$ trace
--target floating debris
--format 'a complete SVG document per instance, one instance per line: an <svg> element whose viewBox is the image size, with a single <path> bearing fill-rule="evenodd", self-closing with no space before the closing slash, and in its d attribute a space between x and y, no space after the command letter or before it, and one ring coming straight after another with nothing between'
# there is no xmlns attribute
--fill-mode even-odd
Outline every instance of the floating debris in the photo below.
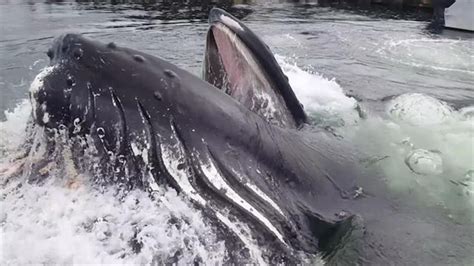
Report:
<svg viewBox="0 0 474 266"><path fill-rule="evenodd" d="M384 156L373 156L360 160L361 163L364 163L366 168L367 168L381 161L390 157L391 156L386 155Z"/></svg>
<svg viewBox="0 0 474 266"><path fill-rule="evenodd" d="M353 199L356 199L364 196L365 195L364 191L362 187L356 187L356 188L353 195Z"/></svg>

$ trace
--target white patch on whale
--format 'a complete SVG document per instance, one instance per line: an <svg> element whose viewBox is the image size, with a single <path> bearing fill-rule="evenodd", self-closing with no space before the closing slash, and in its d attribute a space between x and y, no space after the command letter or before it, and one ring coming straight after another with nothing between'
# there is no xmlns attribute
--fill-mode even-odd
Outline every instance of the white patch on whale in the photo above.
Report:
<svg viewBox="0 0 474 266"><path fill-rule="evenodd" d="M54 66L50 66L46 67L37 75L33 81L30 86L30 92L32 93L36 93L43 88L44 82L44 78L53 72L57 66L55 64Z"/></svg>
<svg viewBox="0 0 474 266"><path fill-rule="evenodd" d="M148 184L149 188L153 191L158 191L159 189L159 187L155 180L155 179L150 171L148 173Z"/></svg>
<svg viewBox="0 0 474 266"><path fill-rule="evenodd" d="M239 30L244 31L244 30L238 22L231 18L223 14L220 16L220 20L225 24L228 26L232 27Z"/></svg>
<svg viewBox="0 0 474 266"><path fill-rule="evenodd" d="M46 124L47 123L50 121L50 116L48 112L45 112L43 115L42 122Z"/></svg>
<svg viewBox="0 0 474 266"><path fill-rule="evenodd" d="M74 128L73 130L73 134L76 134L80 132L82 128L80 124L81 123L81 119L79 118L75 118L73 122Z"/></svg>
<svg viewBox="0 0 474 266"><path fill-rule="evenodd" d="M267 195L262 191L254 184L249 180L240 175L235 169L231 169L234 175L239 178L239 181L254 192L256 195L266 202L274 209L284 217L285 217L284 213L283 212L277 204ZM261 174L260 170L256 169L257 174Z"/></svg>
<svg viewBox="0 0 474 266"><path fill-rule="evenodd" d="M29 89L30 93L30 98L33 110L36 110L38 106L37 105L36 96L39 91L44 87L44 78L49 75L55 70L57 66L55 65L53 66L49 66L44 68L35 78L31 84ZM36 115L33 111L33 115L36 120L35 114Z"/></svg>
<svg viewBox="0 0 474 266"><path fill-rule="evenodd" d="M137 146L138 145L134 142L131 142L130 146L131 146L132 151L135 157L136 156L141 156L142 152Z"/></svg>
<svg viewBox="0 0 474 266"><path fill-rule="evenodd" d="M243 226L233 222L225 215L220 213L221 212L216 212L216 217L233 232L237 235L244 245L248 248L251 253L251 257L257 261L257 265L267 265L263 259L263 257L257 244L251 239L250 235L251 235L248 228L244 228Z"/></svg>
<svg viewBox="0 0 474 266"><path fill-rule="evenodd" d="M215 165L212 158L208 154L207 156L208 162L200 165L202 171L205 176L214 187L222 193L229 199L260 221L261 224L263 225L276 236L278 240L286 246L288 246L284 239L282 235L267 218L244 199L226 183L224 179Z"/></svg>
<svg viewBox="0 0 474 266"><path fill-rule="evenodd" d="M179 165L181 160L183 160L184 156L184 151L179 143L173 147L177 150L177 153L179 154L173 153L173 150L165 145L160 145L162 155L162 159L165 166L169 173L173 178L185 194L190 198L203 206L207 205L205 199L200 196L194 188L189 181L188 176L186 172L186 168L179 169L178 165Z"/></svg>
<svg viewBox="0 0 474 266"><path fill-rule="evenodd" d="M162 159L166 169L187 197L201 205L206 206L213 211L219 221L221 222L237 236L248 249L253 260L262 265L265 264L260 250L251 236L250 229L246 227L246 226L230 220L222 210L217 210L214 206L207 204L207 202L195 189L190 182L188 174L185 167L179 169L178 165L183 162L185 155L184 148L176 134L175 128L172 126L173 135L170 138L176 141L176 144L172 146L164 145L160 145L162 155Z"/></svg>

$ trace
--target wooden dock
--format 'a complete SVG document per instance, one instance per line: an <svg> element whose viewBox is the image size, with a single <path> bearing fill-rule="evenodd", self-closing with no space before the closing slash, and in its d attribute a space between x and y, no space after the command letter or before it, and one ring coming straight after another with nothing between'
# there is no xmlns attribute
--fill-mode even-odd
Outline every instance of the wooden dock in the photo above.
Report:
<svg viewBox="0 0 474 266"><path fill-rule="evenodd" d="M433 1L431 0L356 0L358 5L363 6L369 6L373 4L382 5L393 7L395 8L410 7L432 8L433 6Z"/></svg>

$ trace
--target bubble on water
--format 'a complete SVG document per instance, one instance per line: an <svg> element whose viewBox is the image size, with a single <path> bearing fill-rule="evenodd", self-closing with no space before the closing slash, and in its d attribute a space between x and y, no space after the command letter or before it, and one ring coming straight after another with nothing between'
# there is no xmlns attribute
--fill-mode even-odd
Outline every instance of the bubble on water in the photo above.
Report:
<svg viewBox="0 0 474 266"><path fill-rule="evenodd" d="M405 161L406 165L415 173L422 175L440 175L443 171L443 161L440 152L436 151L431 151L423 149L416 149L407 154Z"/></svg>
<svg viewBox="0 0 474 266"><path fill-rule="evenodd" d="M453 109L444 102L430 96L418 93L406 93L408 94L403 94L390 101L387 107L387 111L391 118L396 121L408 123L412 125L423 126L443 123L452 117Z"/></svg>

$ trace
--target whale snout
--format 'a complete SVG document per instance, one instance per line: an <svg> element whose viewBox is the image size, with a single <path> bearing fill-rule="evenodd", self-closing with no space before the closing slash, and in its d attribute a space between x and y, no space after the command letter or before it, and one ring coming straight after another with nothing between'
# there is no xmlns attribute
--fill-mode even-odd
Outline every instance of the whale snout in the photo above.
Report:
<svg viewBox="0 0 474 266"><path fill-rule="evenodd" d="M50 65L44 69L35 78L30 87L30 98L33 108L33 117L38 125L50 128L58 128L61 124L69 128L72 123L69 118L71 117L71 110L83 106L89 97L87 79L84 79L81 75L83 67L83 59L85 46L81 36L76 34L65 34L55 39L52 45L46 53L50 60Z"/></svg>
<svg viewBox="0 0 474 266"><path fill-rule="evenodd" d="M52 128L56 128L61 124L65 124L67 120L68 114L69 97L73 84L70 77L61 72L58 65L53 65L46 68L36 76L30 87L30 100L32 104L33 110L32 110L35 121L38 125ZM61 86L56 86L57 80L62 80Z"/></svg>

